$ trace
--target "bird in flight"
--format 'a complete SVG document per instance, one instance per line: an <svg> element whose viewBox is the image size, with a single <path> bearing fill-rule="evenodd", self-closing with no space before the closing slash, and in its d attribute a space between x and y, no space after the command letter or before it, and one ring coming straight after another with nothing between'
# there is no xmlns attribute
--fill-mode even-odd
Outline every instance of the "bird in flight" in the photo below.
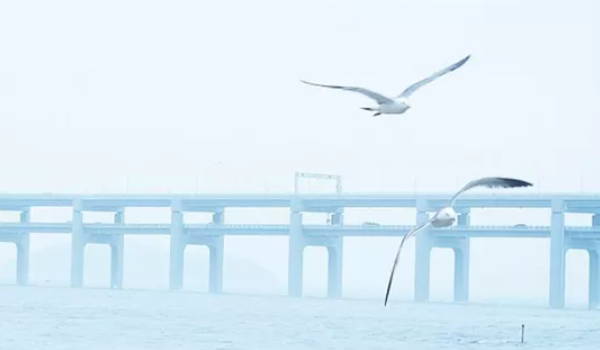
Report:
<svg viewBox="0 0 600 350"><path fill-rule="evenodd" d="M469 55L459 61L439 71L426 78L415 83L406 88L400 95L393 97L388 97L381 94L365 88L359 87L332 85L328 85L301 80L305 84L321 87L346 90L356 92L364 95L376 101L378 105L377 107L360 107L365 110L375 112L373 115L375 117L384 114L402 114L408 110L411 107L408 102L409 97L418 89L423 86L452 71L456 70L469 60L470 56Z"/></svg>
<svg viewBox="0 0 600 350"><path fill-rule="evenodd" d="M389 295L395 270L398 262L402 247L407 239L414 236L420 231L426 228L430 225L437 228L450 226L457 220L457 214L453 208L456 200L462 193L476 187L501 188L528 187L533 185L531 183L518 179L498 177L487 177L469 182L456 193L451 198L448 206L439 210L426 222L416 226L404 235L399 246L394 260L385 295L384 306L387 305Z"/></svg>

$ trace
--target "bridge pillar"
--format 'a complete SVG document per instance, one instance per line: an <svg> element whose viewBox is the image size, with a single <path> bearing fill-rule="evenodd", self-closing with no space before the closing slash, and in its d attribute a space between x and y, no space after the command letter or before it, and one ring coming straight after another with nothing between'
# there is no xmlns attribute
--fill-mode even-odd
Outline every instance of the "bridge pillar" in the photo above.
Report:
<svg viewBox="0 0 600 350"><path fill-rule="evenodd" d="M224 250L224 236L220 235L214 238L209 246L210 261L209 284L209 293L222 293L223 285L223 272ZM213 224L224 224L224 214L223 210L213 213Z"/></svg>
<svg viewBox="0 0 600 350"><path fill-rule="evenodd" d="M334 225L343 225L343 211L337 211L331 215L331 224Z"/></svg>
<svg viewBox="0 0 600 350"><path fill-rule="evenodd" d="M84 261L84 252L86 241L85 233L83 229L83 214L82 201L76 198L73 202L72 228L71 261L71 287L82 287L83 283Z"/></svg>
<svg viewBox="0 0 600 350"><path fill-rule="evenodd" d="M334 246L327 246L328 254L328 298L340 298L342 295L342 281L343 271L342 267L343 251L343 244L341 236Z"/></svg>
<svg viewBox="0 0 600 350"><path fill-rule="evenodd" d="M223 285L223 271L224 249L224 236L220 235L221 236L215 238L212 243L209 247L210 261L209 284L209 292L212 293L218 294L222 293Z"/></svg>
<svg viewBox="0 0 600 350"><path fill-rule="evenodd" d="M18 239L16 243L17 249L17 285L28 285L29 263L30 241L30 233L26 232L19 235ZM30 221L30 209L28 208L20 212L20 223L26 223Z"/></svg>
<svg viewBox="0 0 600 350"><path fill-rule="evenodd" d="M333 237L331 243L327 246L328 254L328 298L340 298L342 295L343 281L342 283L343 275L343 236ZM331 225L343 225L343 212L337 212L332 215Z"/></svg>
<svg viewBox="0 0 600 350"><path fill-rule="evenodd" d="M425 228L418 233L416 237L415 250L415 301L419 302L428 301L429 297L430 269L430 260L431 250L433 246L431 234L429 228ZM417 225L427 222L429 219L427 204L426 200L418 199L417 202Z"/></svg>
<svg viewBox="0 0 600 350"><path fill-rule="evenodd" d="M110 245L111 251L111 288L122 288L123 280L123 267L124 245L124 234L120 234L112 237ZM122 209L115 213L114 218L114 224L124 224L124 210Z"/></svg>
<svg viewBox="0 0 600 350"><path fill-rule="evenodd" d="M470 224L470 212L468 211L464 211L459 213L458 212L457 225L462 226L469 226Z"/></svg>
<svg viewBox="0 0 600 350"><path fill-rule="evenodd" d="M551 229L550 256L550 274L549 303L552 308L563 308L565 303L565 235L564 212L565 209L563 200L552 200Z"/></svg>
<svg viewBox="0 0 600 350"><path fill-rule="evenodd" d="M459 302L464 302L468 301L469 291L469 269L470 247L470 243L468 238L464 238L458 245L458 247L454 248L455 258L454 292L454 301Z"/></svg>
<svg viewBox="0 0 600 350"><path fill-rule="evenodd" d="M588 250L589 258L589 292L588 296L589 300L589 308L594 309L598 308L600 301L600 255L600 249L597 248Z"/></svg>
<svg viewBox="0 0 600 350"><path fill-rule="evenodd" d="M182 204L180 200L173 200L171 207L171 223L170 246L170 289L175 290L182 288L183 280L183 274L184 252L185 248L183 215L182 208Z"/></svg>
<svg viewBox="0 0 600 350"><path fill-rule="evenodd" d="M600 214L594 214L592 217L592 226L600 226Z"/></svg>
<svg viewBox="0 0 600 350"><path fill-rule="evenodd" d="M468 301L469 291L469 274L470 252L470 238L466 236L465 238L460 238L454 250L455 257L454 262L454 301L459 302L464 302ZM465 211L458 214L458 226L466 226L470 225L470 212Z"/></svg>
<svg viewBox="0 0 600 350"><path fill-rule="evenodd" d="M589 259L589 292L588 296L589 300L589 308L592 309L598 308L600 305L600 246L596 245L594 249L588 249ZM594 214L592 217L592 226L600 226L600 214Z"/></svg>
<svg viewBox="0 0 600 350"><path fill-rule="evenodd" d="M302 214L299 203L292 203L290 210L290 223L289 244L288 267L288 296L299 297L302 295L303 287L303 253L305 245L305 240L303 235L302 222Z"/></svg>

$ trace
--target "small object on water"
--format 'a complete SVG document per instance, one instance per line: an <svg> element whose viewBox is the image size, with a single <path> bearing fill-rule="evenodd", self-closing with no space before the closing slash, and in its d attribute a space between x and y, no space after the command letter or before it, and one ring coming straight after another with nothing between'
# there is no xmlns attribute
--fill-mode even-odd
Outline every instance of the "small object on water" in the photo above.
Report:
<svg viewBox="0 0 600 350"><path fill-rule="evenodd" d="M523 345L524 341L524 336L525 326L523 323L521 326L521 342Z"/></svg>

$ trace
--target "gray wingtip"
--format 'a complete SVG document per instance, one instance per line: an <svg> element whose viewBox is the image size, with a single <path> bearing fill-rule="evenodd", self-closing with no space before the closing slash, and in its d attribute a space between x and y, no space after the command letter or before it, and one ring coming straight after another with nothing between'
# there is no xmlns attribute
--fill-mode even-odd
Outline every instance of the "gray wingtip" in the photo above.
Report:
<svg viewBox="0 0 600 350"><path fill-rule="evenodd" d="M518 179L510 178L498 178L500 179L506 183L509 187L529 187L533 186L533 184L527 181L522 180Z"/></svg>
<svg viewBox="0 0 600 350"><path fill-rule="evenodd" d="M336 85L331 85L319 83L312 82L300 79L301 82L308 85L319 87L329 88L338 89L344 89L347 87Z"/></svg>
<svg viewBox="0 0 600 350"><path fill-rule="evenodd" d="M473 182L474 186L481 185L485 186L489 188L501 187L505 188L528 187L533 186L533 184L527 181L522 180L513 178L503 177L490 177L486 178L482 178Z"/></svg>
<svg viewBox="0 0 600 350"><path fill-rule="evenodd" d="M300 78L300 82L301 82L308 85L320 87L328 87L323 84L313 82L301 79Z"/></svg>
<svg viewBox="0 0 600 350"><path fill-rule="evenodd" d="M384 300L384 307L387 306L388 301L390 293L391 287L391 278L389 282L388 283L388 284Z"/></svg>
<svg viewBox="0 0 600 350"><path fill-rule="evenodd" d="M462 66L463 65L470 59L471 55L470 53L469 55L468 55L456 63L454 69L456 69Z"/></svg>

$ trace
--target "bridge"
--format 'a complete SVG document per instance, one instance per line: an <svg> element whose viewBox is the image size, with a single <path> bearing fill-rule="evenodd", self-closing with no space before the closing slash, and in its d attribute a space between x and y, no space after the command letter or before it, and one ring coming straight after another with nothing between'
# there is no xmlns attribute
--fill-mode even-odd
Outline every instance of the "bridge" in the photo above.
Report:
<svg viewBox="0 0 600 350"><path fill-rule="evenodd" d="M0 223L0 241L15 243L17 248L17 283L25 286L28 282L30 233L48 234L71 233L71 287L83 287L84 247L89 243L108 244L111 249L111 288L122 288L124 235L168 235L170 239L170 288L176 290L182 287L183 277L184 250L187 245L206 245L209 249L209 292L222 293L224 242L224 235L272 235L289 237L288 274L288 295L297 297L302 295L303 273L303 251L306 246L324 246L328 252L328 278L327 295L332 298L342 297L342 273L343 237L403 236L414 224L398 226L386 225L344 225L344 208L417 208L416 223L425 222L431 213L446 204L451 195L439 194L361 194L299 195L295 194L263 195L100 195L0 194L0 210L20 212L20 221ZM455 254L454 277L454 299L461 302L468 301L469 271L469 242L472 237L550 238L550 268L549 305L554 308L563 308L565 303L565 257L568 249L585 249L589 254L589 307L597 308L600 300L600 195L542 194L535 195L490 194L486 195L464 195L456 203L456 209L459 214L457 225L443 229L428 228L416 237L415 272L415 301L427 301L429 297L430 267L430 255L433 247L451 248ZM551 226L474 226L470 224L470 208L548 208ZM233 225L224 223L227 208L289 208L290 217L288 225ZM171 222L167 224L135 224L125 222L125 207L162 207L171 209ZM30 222L31 207L72 207L72 220L64 223ZM588 213L592 215L591 225L583 227L565 227L565 213ZM83 214L86 210L114 213L113 223L84 223ZM330 218L327 225L308 225L303 223L303 212L325 212ZM212 221L207 224L190 224L184 222L184 212L204 212L212 214Z"/></svg>

